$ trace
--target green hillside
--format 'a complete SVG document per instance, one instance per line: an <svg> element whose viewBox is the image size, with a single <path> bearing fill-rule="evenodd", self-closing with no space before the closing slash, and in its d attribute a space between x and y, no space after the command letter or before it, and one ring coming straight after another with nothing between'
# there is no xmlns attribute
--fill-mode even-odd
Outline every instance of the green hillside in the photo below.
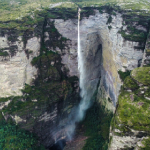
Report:
<svg viewBox="0 0 150 150"><path fill-rule="evenodd" d="M63 1L57 0L18 0L13 0L15 1L9 0L0 0L0 21L1 21L20 20L22 17L30 15L33 17L34 17L34 12L37 11L41 11L46 8L50 8L51 6L52 5L59 2L63 2L67 1L68 2L72 2L77 4L82 7L87 6L92 6L90 5L99 6L104 5L109 3L110 4L115 4L119 6L124 9L143 10L150 10L150 2L149 2L146 0L134 0L134 2L132 2L129 0L93 0L95 1L87 0L71 0L73 1L65 0L61 0ZM75 8L76 7L75 5L70 3L71 4L66 4L60 5L57 7L71 7Z"/></svg>

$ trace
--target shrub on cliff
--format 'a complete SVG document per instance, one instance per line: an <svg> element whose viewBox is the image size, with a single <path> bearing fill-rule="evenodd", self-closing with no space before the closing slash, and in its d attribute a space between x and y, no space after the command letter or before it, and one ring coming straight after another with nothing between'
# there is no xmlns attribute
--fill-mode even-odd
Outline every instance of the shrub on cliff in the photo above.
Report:
<svg viewBox="0 0 150 150"><path fill-rule="evenodd" d="M122 86L126 89L130 89L133 90L138 88L138 84L129 76L127 76L124 81L124 85Z"/></svg>
<svg viewBox="0 0 150 150"><path fill-rule="evenodd" d="M40 146L38 141L36 137L31 133L21 129L19 129L19 127L13 124L8 124L4 121L0 123L0 149L7 150L13 149L16 150L38 150L36 149L40 150L44 150L46 149L42 146Z"/></svg>
<svg viewBox="0 0 150 150"><path fill-rule="evenodd" d="M119 70L118 73L120 77L121 80L124 81L126 77L130 75L130 71L127 70L126 72L121 72L123 71Z"/></svg>

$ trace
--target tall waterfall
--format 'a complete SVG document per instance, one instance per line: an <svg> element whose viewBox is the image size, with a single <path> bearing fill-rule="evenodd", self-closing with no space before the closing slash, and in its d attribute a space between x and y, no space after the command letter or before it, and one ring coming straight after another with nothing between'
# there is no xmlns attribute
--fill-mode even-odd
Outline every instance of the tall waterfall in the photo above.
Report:
<svg viewBox="0 0 150 150"><path fill-rule="evenodd" d="M77 121L81 121L83 119L85 110L87 109L86 101L85 96L86 98L86 89L84 81L85 83L85 77L84 64L84 60L83 53L81 48L80 37L80 13L81 9L79 7L78 14L78 62L79 78L79 82L81 93L80 91L81 101L79 105L78 112L77 111L78 115L76 117Z"/></svg>
<svg viewBox="0 0 150 150"><path fill-rule="evenodd" d="M81 122L84 117L86 111L90 106L91 102L91 98L93 95L93 91L95 91L95 88L91 87L90 85L92 81L89 80L89 74L88 76L89 69L86 65L87 61L85 56L85 52L82 49L80 35L80 13L81 9L79 7L78 12L78 62L79 78L80 94L81 100L77 108L73 111L72 112L69 116L69 121L67 127L66 125L66 129L67 139L71 141L74 134L76 126L76 123Z"/></svg>
<svg viewBox="0 0 150 150"><path fill-rule="evenodd" d="M86 67L86 60L84 52L82 50L80 40L80 13L81 9L79 7L78 14L78 62L79 78L79 82L81 93L80 91L81 101L79 105L77 114L76 119L77 122L81 121L83 118L86 110L89 108L90 104L91 95L89 89L88 84L89 82L87 76L87 71L85 65Z"/></svg>
<svg viewBox="0 0 150 150"><path fill-rule="evenodd" d="M79 78L80 96L81 100L79 104L76 103L69 114L67 119L63 120L62 121L56 129L57 130L54 134L54 136L55 142L60 141L58 140L64 139L68 141L72 140L74 136L76 128L76 124L84 119L85 114L86 110L90 107L91 104L94 99L94 95L97 89L98 84L100 79L101 72L100 71L101 53L100 40L98 34L94 32L90 32L90 34L87 34L84 29L85 28L82 29L83 26L81 25L80 16L81 9L79 7L78 12L78 20L78 24L76 28L76 32L78 33L77 38L77 44L78 62ZM86 33L84 34L86 35L79 34L82 32ZM59 133L57 134L56 135L55 133Z"/></svg>

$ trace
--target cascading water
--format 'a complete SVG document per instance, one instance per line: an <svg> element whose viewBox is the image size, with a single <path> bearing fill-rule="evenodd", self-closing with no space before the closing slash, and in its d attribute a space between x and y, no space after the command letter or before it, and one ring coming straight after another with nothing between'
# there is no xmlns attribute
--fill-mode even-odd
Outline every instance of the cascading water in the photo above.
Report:
<svg viewBox="0 0 150 150"><path fill-rule="evenodd" d="M70 141L72 139L75 129L76 123L80 122L84 117L86 110L90 107L91 101L90 101L93 94L91 87L90 88L89 83L92 81L89 81L87 73L87 68L85 66L86 60L84 52L82 50L80 40L80 13L81 9L79 7L78 12L78 61L79 79L79 83L81 92L80 93L81 101L76 109L76 111L73 111L69 117L70 118L69 121L66 131L67 135L67 137Z"/></svg>
<svg viewBox="0 0 150 150"><path fill-rule="evenodd" d="M86 73L84 65L85 66L84 62L85 64L85 57L83 56L84 54L81 48L80 41L80 13L81 9L79 7L78 14L78 62L79 78L79 83L81 91L80 93L81 99L81 101L79 105L78 111L78 115L76 117L76 121L78 121L78 122L82 120L84 116L85 112L89 107L90 102L89 97L86 96L88 96L87 89L88 85L87 84Z"/></svg>

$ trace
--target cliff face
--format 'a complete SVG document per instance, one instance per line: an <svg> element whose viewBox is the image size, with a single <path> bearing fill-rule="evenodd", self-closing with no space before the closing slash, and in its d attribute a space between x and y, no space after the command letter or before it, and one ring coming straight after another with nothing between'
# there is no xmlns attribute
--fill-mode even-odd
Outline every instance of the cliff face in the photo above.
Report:
<svg viewBox="0 0 150 150"><path fill-rule="evenodd" d="M68 123L69 117L68 117L71 112L73 107L77 106L79 99L78 85L77 58L77 53L72 53L70 48L71 42L60 34L55 27L53 21L46 17L43 21L36 25L34 31L18 31L5 29L1 29L0 46L0 56L1 60L0 64L1 70L1 79L0 108L2 115L1 122L4 118L7 122L12 121L19 125L22 128L30 131L36 133L39 137L41 142L47 147L51 146L56 141L63 137L66 137L66 132L67 132L65 128ZM77 49L77 40L76 38L74 51ZM66 58L70 60L72 63L67 62ZM75 66L75 71L71 66Z"/></svg>
<svg viewBox="0 0 150 150"><path fill-rule="evenodd" d="M56 141L66 136L67 129L66 128L69 119L69 115L79 103L79 91L78 80L79 74L78 70L77 49L77 19L72 16L64 20L59 17L46 16L39 24L35 25L35 29L31 32L25 31L16 32L15 30L1 29L0 36L0 92L1 112L7 121L10 119L14 121L23 128L35 132L41 139L42 143L46 146L50 146ZM92 13L87 15L84 11L81 14L80 28L81 42L81 46L85 67L87 80L89 83L89 88L93 93L96 91L98 83L100 82L97 95L97 100L101 105L105 106L106 110L110 110L114 112L120 88L122 83L118 74L118 70L124 71L133 69L139 66L142 62L146 40L148 45L149 40L146 38L149 30L147 17L136 15L136 19L134 19L135 16L129 12L120 12L120 10L112 9L110 14L107 7L102 7L103 9L97 8L92 9ZM147 45L145 62L149 59ZM115 140L112 140L112 148ZM143 25L143 20L146 23Z"/></svg>
<svg viewBox="0 0 150 150"><path fill-rule="evenodd" d="M8 34L4 32L4 35L1 35L0 40L0 49L1 53L0 60L0 72L1 76L0 85L1 83L0 92L0 96L3 97L7 97L13 95L13 96L20 95L21 95L21 91L19 90L23 89L25 83L30 84L33 79L34 79L36 74L37 74L37 69L31 65L31 60L35 57L39 55L40 45L40 43L41 39L36 37L33 34L31 38L27 40L27 43L25 47L24 45L22 37L22 36L17 37L16 40L12 41L9 41L8 36L9 32ZM27 58L26 50L27 51L28 51L31 53L29 58Z"/></svg>
<svg viewBox="0 0 150 150"><path fill-rule="evenodd" d="M98 73L101 69L102 73L102 81L104 85L106 90L109 94L114 103L115 104L117 100L118 94L120 88L121 82L117 71L120 70L124 71L127 70L131 70L134 68L139 66L141 61L143 57L143 55L145 40L141 41L135 40L125 40L119 32L123 29L127 29L127 25L126 25L121 13L115 12L115 15L111 15L112 21L109 24L108 21L110 16L107 12L105 13L101 13L97 10L95 10L95 15L90 15L92 16L82 18L82 19L80 23L81 43L81 48L84 52L84 56L88 59L89 55L89 48L91 52L90 55L91 57L95 56L95 50L96 50L98 46L103 48L102 49L102 56L103 60L96 64L94 61L96 71L95 69L94 73ZM70 19L66 21L60 20L55 20L55 25L56 27L62 35L74 41L75 30L77 30L77 25L74 20ZM134 28L140 29L141 32L147 32L147 28L137 24ZM93 79L97 78L99 76L90 74L90 78ZM87 63L84 64L90 67L89 68L92 66Z"/></svg>

